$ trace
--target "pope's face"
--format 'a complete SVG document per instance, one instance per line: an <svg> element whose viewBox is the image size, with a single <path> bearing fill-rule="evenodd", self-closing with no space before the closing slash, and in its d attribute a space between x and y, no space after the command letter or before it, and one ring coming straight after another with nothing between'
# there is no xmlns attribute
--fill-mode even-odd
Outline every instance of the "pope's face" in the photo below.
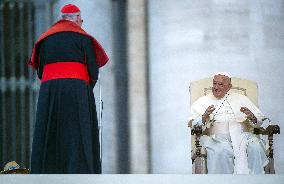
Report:
<svg viewBox="0 0 284 184"><path fill-rule="evenodd" d="M212 91L214 96L218 99L223 98L225 95L230 89L232 85L231 86L230 78L226 76L222 75L215 75L213 81L213 86Z"/></svg>

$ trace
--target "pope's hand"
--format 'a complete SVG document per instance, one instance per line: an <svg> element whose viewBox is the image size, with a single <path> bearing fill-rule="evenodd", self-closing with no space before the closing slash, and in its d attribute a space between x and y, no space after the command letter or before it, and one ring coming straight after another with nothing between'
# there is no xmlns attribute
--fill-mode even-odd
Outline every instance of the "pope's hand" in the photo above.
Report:
<svg viewBox="0 0 284 184"><path fill-rule="evenodd" d="M247 118L253 122L255 125L257 122L257 120L254 114L246 107L241 107L240 110L242 112L245 114L246 114Z"/></svg>
<svg viewBox="0 0 284 184"><path fill-rule="evenodd" d="M205 122L206 119L209 118L210 114L212 114L212 113L215 109L214 105L210 105L206 110L204 114L202 116L202 122Z"/></svg>

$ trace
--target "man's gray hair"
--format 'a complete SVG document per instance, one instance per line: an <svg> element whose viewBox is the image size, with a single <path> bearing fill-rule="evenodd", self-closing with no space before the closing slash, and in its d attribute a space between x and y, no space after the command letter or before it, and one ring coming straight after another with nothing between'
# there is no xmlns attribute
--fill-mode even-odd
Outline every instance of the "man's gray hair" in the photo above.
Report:
<svg viewBox="0 0 284 184"><path fill-rule="evenodd" d="M76 21L77 16L81 15L79 14L81 13L62 13L61 15L62 19Z"/></svg>
<svg viewBox="0 0 284 184"><path fill-rule="evenodd" d="M229 73L225 72L218 72L214 74L213 79L214 77L214 76L218 75L222 75L228 77L230 84L231 82L231 75Z"/></svg>

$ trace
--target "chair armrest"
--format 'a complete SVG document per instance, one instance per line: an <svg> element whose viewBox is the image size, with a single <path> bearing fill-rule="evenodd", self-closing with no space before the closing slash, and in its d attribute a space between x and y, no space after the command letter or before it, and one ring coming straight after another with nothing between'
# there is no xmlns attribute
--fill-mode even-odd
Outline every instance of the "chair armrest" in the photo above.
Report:
<svg viewBox="0 0 284 184"><path fill-rule="evenodd" d="M191 135L195 135L199 136L202 135L203 131L202 132L203 128L202 130L202 125L194 125L191 130Z"/></svg>
<svg viewBox="0 0 284 184"><path fill-rule="evenodd" d="M280 134L280 127L277 125L270 125L265 129L262 127L258 128L254 128L254 133L258 135L258 134L267 135Z"/></svg>

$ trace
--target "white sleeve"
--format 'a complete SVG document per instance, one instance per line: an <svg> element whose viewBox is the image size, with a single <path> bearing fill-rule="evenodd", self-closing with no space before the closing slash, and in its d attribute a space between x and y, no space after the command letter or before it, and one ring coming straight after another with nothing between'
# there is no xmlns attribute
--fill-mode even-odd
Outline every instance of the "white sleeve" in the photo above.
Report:
<svg viewBox="0 0 284 184"><path fill-rule="evenodd" d="M197 125L203 125L202 120L202 115L199 116L194 119L193 118L192 125L192 126Z"/></svg>

